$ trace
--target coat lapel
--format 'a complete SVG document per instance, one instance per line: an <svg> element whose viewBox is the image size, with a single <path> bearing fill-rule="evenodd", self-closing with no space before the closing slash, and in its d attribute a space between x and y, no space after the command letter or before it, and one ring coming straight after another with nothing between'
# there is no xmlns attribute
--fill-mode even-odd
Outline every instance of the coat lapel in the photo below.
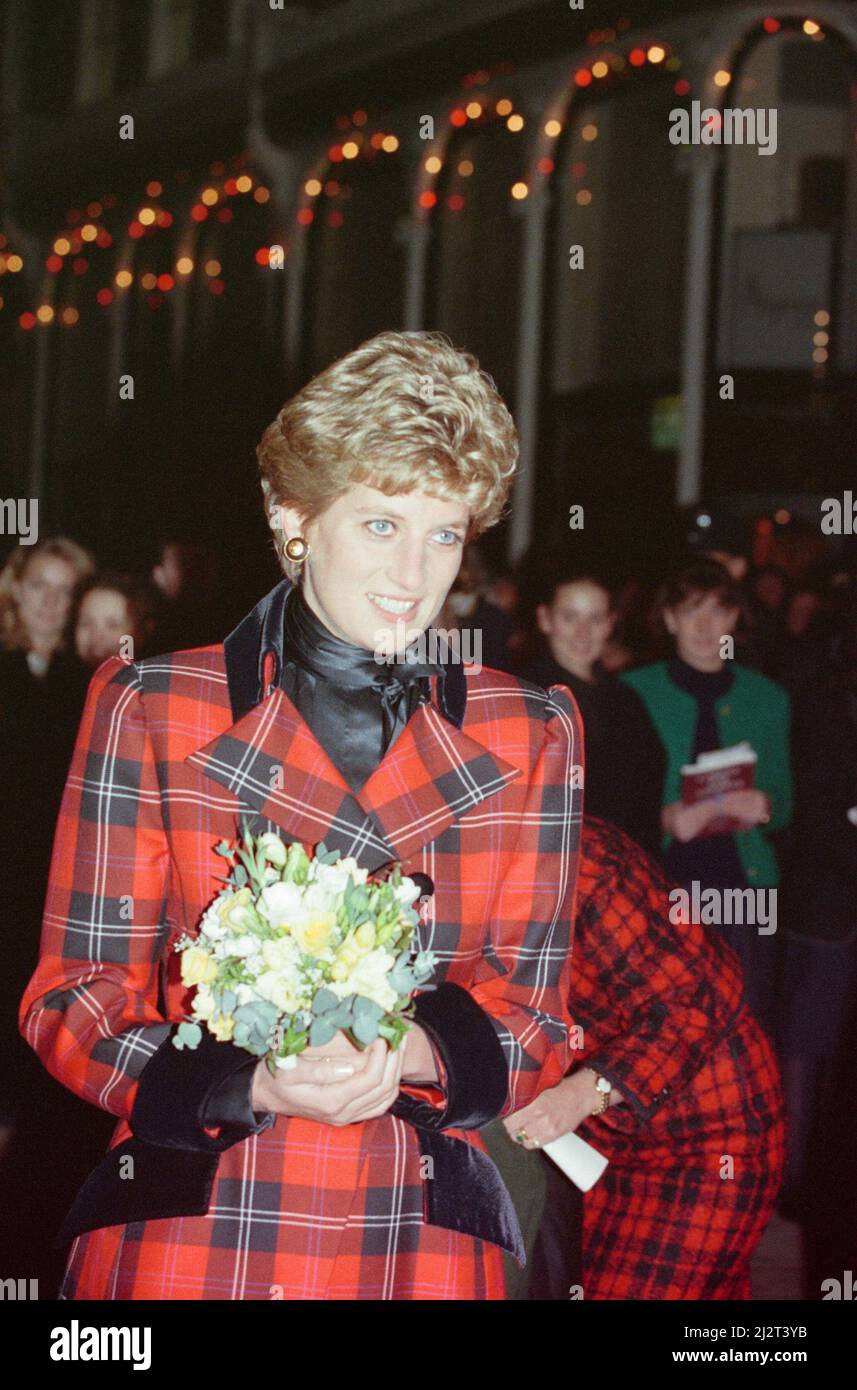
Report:
<svg viewBox="0 0 857 1390"><path fill-rule="evenodd" d="M462 666L450 662L442 698L433 677L431 703L421 704L356 797L281 686L283 606L291 585L286 579L264 598L223 643L233 725L187 757L187 763L227 788L242 803L306 845L324 842L326 847L354 857L372 872L394 859L407 859L480 801L497 792L521 775L521 771L461 730L466 700L466 680Z"/></svg>

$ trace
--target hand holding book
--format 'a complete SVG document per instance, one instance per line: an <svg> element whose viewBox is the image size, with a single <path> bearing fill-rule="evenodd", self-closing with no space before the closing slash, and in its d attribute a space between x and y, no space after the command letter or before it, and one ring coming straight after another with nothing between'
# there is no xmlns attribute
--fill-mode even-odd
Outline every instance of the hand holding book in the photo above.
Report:
<svg viewBox="0 0 857 1390"><path fill-rule="evenodd" d="M695 763L682 766L682 800L664 809L663 827L678 839L684 841L743 830L770 819L770 802L764 793L753 787L757 755L746 741L734 746L700 754Z"/></svg>

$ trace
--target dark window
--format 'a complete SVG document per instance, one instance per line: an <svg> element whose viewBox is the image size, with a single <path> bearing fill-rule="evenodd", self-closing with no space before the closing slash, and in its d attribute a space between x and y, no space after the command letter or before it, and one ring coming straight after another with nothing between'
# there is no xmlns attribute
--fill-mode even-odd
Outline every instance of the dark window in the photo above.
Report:
<svg viewBox="0 0 857 1390"><path fill-rule="evenodd" d="M118 50L116 68L116 90L120 92L136 85L144 80L148 70L149 38L152 20L152 0L136 0L134 5L123 8L119 27Z"/></svg>
<svg viewBox="0 0 857 1390"><path fill-rule="evenodd" d="M228 45L230 0L197 0L194 10L192 48L194 58L206 58L224 51Z"/></svg>
<svg viewBox="0 0 857 1390"><path fill-rule="evenodd" d="M76 80L76 64L72 57L78 53L80 21L80 3L68 3L58 6L50 0L31 0L23 12L23 56L25 77L21 93L22 108L26 113L52 115L62 114L72 106Z"/></svg>

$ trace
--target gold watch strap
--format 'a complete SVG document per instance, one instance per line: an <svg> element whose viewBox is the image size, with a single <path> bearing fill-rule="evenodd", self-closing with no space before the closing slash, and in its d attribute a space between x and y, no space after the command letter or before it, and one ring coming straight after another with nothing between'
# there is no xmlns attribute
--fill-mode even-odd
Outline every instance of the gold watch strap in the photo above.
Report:
<svg viewBox="0 0 857 1390"><path fill-rule="evenodd" d="M602 1115L606 1112L610 1105L612 1090L612 1085L610 1091L602 1091L598 1086L598 1081L602 1079L600 1073L594 1073L595 1077L594 1086L601 1102L600 1107L592 1112L593 1117Z"/></svg>

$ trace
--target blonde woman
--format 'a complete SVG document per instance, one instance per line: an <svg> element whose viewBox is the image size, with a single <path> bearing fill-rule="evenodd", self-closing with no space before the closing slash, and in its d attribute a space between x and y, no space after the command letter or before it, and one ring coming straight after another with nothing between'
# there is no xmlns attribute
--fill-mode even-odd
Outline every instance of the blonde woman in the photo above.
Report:
<svg viewBox="0 0 857 1390"><path fill-rule="evenodd" d="M497 522L508 497L519 453L514 425L490 378L439 334L386 332L329 366L290 400L263 435L258 452L266 510L286 576L220 644L131 663L108 661L92 681L57 833L39 965L22 1001L21 1030L54 1076L118 1118L112 1149L81 1192L61 1235L74 1240L61 1297L68 1299L495 1299L503 1297L502 1250L522 1251L515 1213L478 1130L495 1116L521 1109L568 1068L567 976L580 814L573 767L582 759L577 710L563 685L548 692L496 671L423 660L419 640L440 610L458 570L464 543ZM418 995L416 1024L396 1053L381 1040L360 1053L342 1036L272 1080L264 1064L230 1043L204 1042L194 1053L172 1047L172 1033L188 1006L170 946L197 922L219 887L218 842L236 836L239 813L256 812L254 827L312 846L322 841L373 871L394 860L426 878L421 943L439 956L438 990ZM127 921L118 904L130 893L134 911ZM131 1157L135 1181L122 1181Z"/></svg>
<svg viewBox="0 0 857 1390"><path fill-rule="evenodd" d="M19 1125L33 1107L31 1057L22 1045L17 1030L17 1005L35 962L52 836L86 691L86 679L67 643L68 621L76 585L95 568L90 554L64 536L14 548L0 573L0 766L3 778L3 795L0 799L0 860L3 864L6 920L10 928L4 937L0 995L0 1125Z"/></svg>

